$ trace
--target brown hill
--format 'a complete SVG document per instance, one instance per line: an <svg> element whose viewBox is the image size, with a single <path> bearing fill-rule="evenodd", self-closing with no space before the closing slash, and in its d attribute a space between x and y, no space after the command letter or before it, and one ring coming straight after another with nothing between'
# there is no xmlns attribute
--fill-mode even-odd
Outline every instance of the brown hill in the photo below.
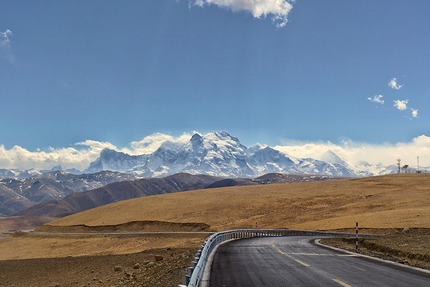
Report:
<svg viewBox="0 0 430 287"><path fill-rule="evenodd" d="M144 179L132 181L124 181L112 183L103 187L84 192L77 192L73 193L61 200L52 200L35 205L16 214L19 216L48 216L61 217L100 206L118 201L145 196L206 188L215 188L231 186L256 185L274 183L301 182L342 179L342 177L315 175L293 175L274 173L264 175L255 179L242 178L226 179L205 175L193 175L185 173L181 173L163 178Z"/></svg>
<svg viewBox="0 0 430 287"><path fill-rule="evenodd" d="M270 173L261 176L254 179L246 178L239 178L225 179L215 182L206 188L216 188L233 186L254 185L266 184L283 183L305 182L316 181L332 180L347 179L344 177L331 176L321 175L316 175L294 174Z"/></svg>
<svg viewBox="0 0 430 287"><path fill-rule="evenodd" d="M216 182L206 187L209 188L217 188L233 186L255 185L257 185L261 184L261 183L253 181L252 179L244 178L234 178L232 179L224 179Z"/></svg>
<svg viewBox="0 0 430 287"><path fill-rule="evenodd" d="M258 182L262 184L279 183L290 183L299 182L322 181L331 180L348 179L345 177L334 176L328 175L321 175L299 174L289 174L273 173L269 173L256 178L252 181Z"/></svg>
<svg viewBox="0 0 430 287"><path fill-rule="evenodd" d="M123 201L89 210L54 221L50 225L66 226L83 224L92 226L121 224L132 221L160 221L184 223L204 223L214 230L222 230L240 228L253 228L257 223L259 228L285 228L326 229L353 228L358 220L361 228L373 228L430 227L430 176L426 174L402 174L385 176L332 181L322 181L299 183L243 186L191 191L166 195L160 195Z"/></svg>
<svg viewBox="0 0 430 287"><path fill-rule="evenodd" d="M72 193L63 199L44 202L33 206L16 214L19 216L45 216L60 217L104 205L115 202L144 196L169 193L188 190L201 189L222 178L205 175L194 175L183 173L173 175L163 178L143 179L132 181L114 182L103 187L83 192L76 192Z"/></svg>

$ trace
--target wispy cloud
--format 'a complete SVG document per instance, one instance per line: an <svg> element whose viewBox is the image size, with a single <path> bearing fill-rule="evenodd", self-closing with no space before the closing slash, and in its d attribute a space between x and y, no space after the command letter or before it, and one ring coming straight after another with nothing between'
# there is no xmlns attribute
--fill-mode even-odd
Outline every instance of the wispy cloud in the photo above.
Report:
<svg viewBox="0 0 430 287"><path fill-rule="evenodd" d="M15 59L11 51L11 45L10 36L14 35L11 33L13 32L8 29L6 31L2 32L0 32L0 58L4 58L11 62L13 62L16 60Z"/></svg>
<svg viewBox="0 0 430 287"><path fill-rule="evenodd" d="M408 106L409 100L393 100L394 104L393 106L397 109L401 111L404 111L408 109ZM391 88L397 90L402 89L403 85L398 84L396 78L392 78L388 84ZM368 97L367 99L372 102L382 104L384 104L383 96L381 95L376 95L373 97ZM412 116L410 119L414 118L418 118L418 109L410 108Z"/></svg>
<svg viewBox="0 0 430 287"><path fill-rule="evenodd" d="M251 13L255 18L266 17L269 15L272 15L272 20L278 28L284 27L288 21L287 17L289 13L293 7L292 4L294 0L289 1L287 0L219 0L189 0L190 5L194 5L202 7L205 5L209 5L212 4L222 8L226 8L232 10L233 12L240 11L246 11Z"/></svg>
<svg viewBox="0 0 430 287"><path fill-rule="evenodd" d="M141 141L134 141L130 143L131 149L127 149L127 153L136 155L137 154L149 154L157 150L161 145L163 143L167 141L172 141L185 143L190 140L192 134L185 133L178 137L176 137L169 135L160 133L156 133L149 136L144 137Z"/></svg>
<svg viewBox="0 0 430 287"><path fill-rule="evenodd" d="M369 97L368 100L375 103L384 104L383 95L375 95L373 98Z"/></svg>
<svg viewBox="0 0 430 287"><path fill-rule="evenodd" d="M404 86L397 83L397 79L396 78L392 78L389 82L388 85L390 88L398 90L402 88Z"/></svg>
<svg viewBox="0 0 430 287"><path fill-rule="evenodd" d="M12 34L12 32L8 29L4 32L0 32L0 47L9 47L10 43L9 35L10 37Z"/></svg>
<svg viewBox="0 0 430 287"><path fill-rule="evenodd" d="M405 110L407 109L407 105L409 101L410 100L394 100L394 105L397 109L403 111L401 110Z"/></svg>

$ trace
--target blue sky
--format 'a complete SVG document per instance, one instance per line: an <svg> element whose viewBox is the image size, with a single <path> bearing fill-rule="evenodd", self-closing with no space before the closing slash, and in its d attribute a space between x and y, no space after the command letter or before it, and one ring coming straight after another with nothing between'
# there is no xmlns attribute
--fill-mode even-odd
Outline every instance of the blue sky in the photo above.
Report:
<svg viewBox="0 0 430 287"><path fill-rule="evenodd" d="M59 150L75 152L108 145L119 149L130 148L131 144L154 134L176 137L196 131L203 133L224 130L239 138L247 146L260 143L276 146L301 146L314 143L342 145L349 144L368 146L407 146L413 148L418 138L427 153L429 147L430 123L430 2L426 0L298 1L294 2L263 0L258 8L250 1L197 0L115 1L103 0L81 1L0 1L0 98L2 109L0 119L0 152L4 158L24 150L26 155L39 158ZM0 160L0 164L11 167L12 163Z"/></svg>

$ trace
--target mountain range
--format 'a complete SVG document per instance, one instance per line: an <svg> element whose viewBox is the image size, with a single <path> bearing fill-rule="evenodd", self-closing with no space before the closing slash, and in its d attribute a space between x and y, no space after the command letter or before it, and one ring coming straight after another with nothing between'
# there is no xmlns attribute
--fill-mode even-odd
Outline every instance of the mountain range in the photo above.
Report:
<svg viewBox="0 0 430 287"><path fill-rule="evenodd" d="M41 202L57 199L61 199L73 192L82 192L104 186L111 183L136 179L135 175L109 171L102 171L97 173L76 175L62 171L53 171L26 178L6 178L0 179L0 216L11 215L37 204Z"/></svg>
<svg viewBox="0 0 430 287"><path fill-rule="evenodd" d="M195 133L188 142L165 141L154 153L138 155L131 155L109 149L102 150L99 157L93 162L89 166L84 172L89 173L99 172L105 170L112 170L136 175L148 178L166 176L181 172L234 178L235 177L256 177L269 173L308 174L314 174L350 177L380 175L397 172L397 166L372 165L366 162L362 162L357 165L350 164L329 150L322 156L322 160L307 158L298 158L290 156L266 145L259 144L249 147L244 146L237 138L225 132L216 132L203 135Z"/></svg>
<svg viewBox="0 0 430 287"><path fill-rule="evenodd" d="M298 181L305 181L309 176L350 177L379 175L397 172L397 166L372 165L364 161L356 165L350 164L328 149L320 160L309 158L298 158L290 156L271 147L258 144L247 148L235 137L223 131L202 135L196 132L187 142L175 141L165 141L152 154L132 155L110 149L103 149L98 158L90 164L88 168L82 172L75 169L63 170L60 165L48 170L14 170L0 169L0 217L14 214L36 205L46 211L50 208L39 205L48 201L51 206L63 206L50 214L68 214L80 209L69 200L92 202L92 198L99 198L92 192L105 192L100 188L113 183L131 181L135 183L118 184L108 187L111 193L117 187L124 195L134 190L136 196L148 195L185 190L185 186L189 189L263 183L255 179L270 174L302 175ZM177 174L204 175L214 179L199 185L191 186L181 182L180 187L157 189L141 183L136 184L136 180L147 179L168 178ZM114 196L110 194L105 197L115 201L132 195L122 196L115 192ZM83 204L94 207L109 200L95 200L99 203ZM194 178L182 177L194 183ZM279 182L290 182L292 177L288 179ZM149 190L140 189L145 185Z"/></svg>
<svg viewBox="0 0 430 287"><path fill-rule="evenodd" d="M313 174L352 177L381 175L394 173L398 173L398 165L385 166L381 164L374 165L364 161L355 164L347 162L329 149L319 159L294 157L266 145L257 144L248 148L235 137L224 131L220 131L203 135L196 133L187 142L177 141L165 141L153 152L148 154L132 155L106 148L101 151L99 157L94 161L82 172L73 168L63 171L75 175L96 173L103 171L114 171L134 175L141 178L163 177L183 172L193 174L204 174L229 178L240 177L254 178L269 173L308 174ZM39 176L45 173L64 170L60 166L56 166L49 170L42 170L30 169L26 170L10 169L0 169L0 178L13 178L20 179Z"/></svg>

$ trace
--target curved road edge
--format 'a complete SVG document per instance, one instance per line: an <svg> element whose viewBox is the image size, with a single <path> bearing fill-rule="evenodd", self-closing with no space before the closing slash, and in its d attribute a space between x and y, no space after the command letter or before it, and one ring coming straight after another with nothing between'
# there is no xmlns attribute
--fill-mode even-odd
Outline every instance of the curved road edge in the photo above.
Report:
<svg viewBox="0 0 430 287"><path fill-rule="evenodd" d="M327 245L320 243L321 239L314 239L314 244L318 245L325 248L334 250L357 256L357 257L361 257L366 259L371 260L377 261L385 264L389 264L393 265L397 268L402 268L411 269L411 271L420 272L430 274L430 270L429 270L422 268L415 267L403 264L393 261L377 257L354 252L348 250L335 247L328 245Z"/></svg>
<svg viewBox="0 0 430 287"><path fill-rule="evenodd" d="M210 276L213 259L219 247L224 244L231 241L236 240L241 240L239 239L231 239L226 241L225 241L217 245L214 249L210 254L206 263L203 273L201 282L200 287L209 287L210 285Z"/></svg>

